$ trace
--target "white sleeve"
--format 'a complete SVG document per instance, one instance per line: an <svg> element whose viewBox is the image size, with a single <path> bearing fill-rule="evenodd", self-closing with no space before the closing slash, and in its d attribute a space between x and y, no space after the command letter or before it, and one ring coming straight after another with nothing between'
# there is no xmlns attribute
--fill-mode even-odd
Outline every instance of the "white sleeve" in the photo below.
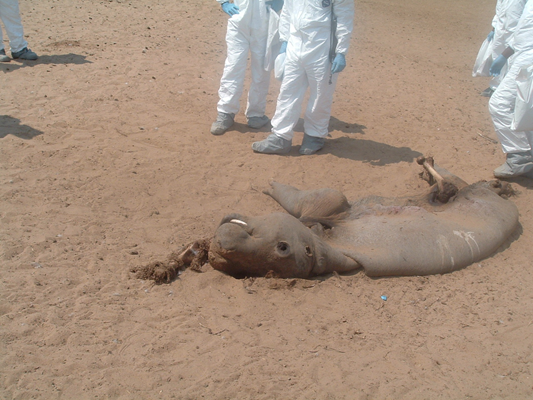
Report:
<svg viewBox="0 0 533 400"><path fill-rule="evenodd" d="M515 52L527 51L533 49L533 0L530 0L526 5L520 18L517 24L513 35L509 41L509 46L515 50Z"/></svg>
<svg viewBox="0 0 533 400"><path fill-rule="evenodd" d="M504 10L503 6L504 2L503 0L497 0L497 2L495 10L495 16L493 17L492 24L493 28L498 29L502 28L501 27L501 23L500 23Z"/></svg>
<svg viewBox="0 0 533 400"><path fill-rule="evenodd" d="M285 0L280 17L279 27L279 31L280 41L284 42L288 41L290 34L290 20L292 5L292 0Z"/></svg>
<svg viewBox="0 0 533 400"><path fill-rule="evenodd" d="M336 53L346 54L349 48L352 33L354 24L353 22L355 13L354 6L354 0L334 0L334 6L333 11L337 18L337 28L336 35L338 42L336 49Z"/></svg>
<svg viewBox="0 0 533 400"><path fill-rule="evenodd" d="M509 3L509 7L506 9L505 21L503 29L507 31L512 34L515 31L519 21L524 11L525 5L526 7L527 0L514 0Z"/></svg>

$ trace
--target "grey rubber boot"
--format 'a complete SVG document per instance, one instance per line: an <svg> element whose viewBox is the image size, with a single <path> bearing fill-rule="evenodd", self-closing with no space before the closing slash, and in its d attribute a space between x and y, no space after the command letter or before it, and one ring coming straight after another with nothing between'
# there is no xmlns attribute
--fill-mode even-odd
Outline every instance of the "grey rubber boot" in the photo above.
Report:
<svg viewBox="0 0 533 400"><path fill-rule="evenodd" d="M302 144L298 152L303 155L311 155L322 149L325 143L325 138L317 137L310 136L305 133L303 139Z"/></svg>
<svg viewBox="0 0 533 400"><path fill-rule="evenodd" d="M265 115L264 115L260 117L252 117L248 118L248 122L247 125L252 128L257 129L259 129L266 125L271 120Z"/></svg>
<svg viewBox="0 0 533 400"><path fill-rule="evenodd" d="M508 153L507 155L506 162L497 168L493 172L495 177L502 179L509 178L526 174L530 175L533 170L533 155L529 152L522 152L518 153Z"/></svg>
<svg viewBox="0 0 533 400"><path fill-rule="evenodd" d="M286 154L290 152L292 145L292 141L279 137L274 134L270 134L267 138L262 141L252 143L252 149L256 152L267 154Z"/></svg>
<svg viewBox="0 0 533 400"><path fill-rule="evenodd" d="M234 118L235 114L231 114L219 112L216 121L212 124L211 129L211 133L214 135L221 135L225 133L234 123Z"/></svg>

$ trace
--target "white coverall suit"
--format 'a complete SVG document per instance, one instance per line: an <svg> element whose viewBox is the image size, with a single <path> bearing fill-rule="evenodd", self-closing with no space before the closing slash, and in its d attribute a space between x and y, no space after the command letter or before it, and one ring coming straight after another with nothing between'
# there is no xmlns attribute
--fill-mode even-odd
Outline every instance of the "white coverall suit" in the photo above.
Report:
<svg viewBox="0 0 533 400"><path fill-rule="evenodd" d="M494 29L494 33L492 55L494 61L506 49L513 34L524 9L527 0L498 0L496 8L496 13L493 19L492 25ZM506 71L505 68L500 75L492 78L490 85L494 90L497 87L505 75Z"/></svg>
<svg viewBox="0 0 533 400"><path fill-rule="evenodd" d="M528 67L533 65L533 0L529 0L524 9L513 36L509 39L509 45L515 51L508 61L509 68L507 73L489 101L489 110L494 124L495 130L500 141L504 153L512 153L531 152L533 143L533 131L521 132L511 130L511 123L513 118L515 102L517 94L517 88L516 77L522 67Z"/></svg>
<svg viewBox="0 0 533 400"><path fill-rule="evenodd" d="M305 93L310 87L310 95L304 118L304 130L307 135L322 138L327 136L332 102L338 74L334 74L330 85L331 63L329 57L331 40L332 6L337 19L337 29L336 34L338 42L334 53L347 53L353 28L354 8L354 0L285 0L279 27L281 41L287 41L287 45L283 79L277 101L276 111L272 119L272 133L286 140L292 140L294 127L299 119Z"/></svg>
<svg viewBox="0 0 533 400"><path fill-rule="evenodd" d="M0 0L0 18L2 21L8 37L10 41L11 52L18 52L28 46L28 44L24 37L23 27L21 21L18 0ZM0 50L4 49L2 29L0 27Z"/></svg>
<svg viewBox="0 0 533 400"><path fill-rule="evenodd" d="M234 0L234 4L239 8L239 13L230 17L228 21L226 37L227 49L227 56L219 90L219 101L216 108L219 113L238 114L240 107L240 99L242 95L249 51L251 55L251 83L247 101L246 118L265 116L266 98L268 93L270 78L270 71L265 71L264 64L268 32L268 11L264 0ZM216 0L221 4L228 0Z"/></svg>

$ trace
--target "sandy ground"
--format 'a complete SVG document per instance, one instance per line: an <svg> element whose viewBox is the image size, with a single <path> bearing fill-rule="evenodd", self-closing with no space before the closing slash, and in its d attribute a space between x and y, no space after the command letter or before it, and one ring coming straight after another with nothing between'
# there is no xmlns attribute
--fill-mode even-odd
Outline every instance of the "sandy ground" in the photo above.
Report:
<svg viewBox="0 0 533 400"><path fill-rule="evenodd" d="M438 163L469 182L491 178L492 170L504 161L487 109L487 99L478 94L488 85L488 78L471 78L471 70L478 48L490 28L496 0L357 0L356 28L346 70L340 76L331 119L331 137L320 154L304 157L297 152L303 133L300 125L289 156L268 156L252 153L250 145L268 135L268 128L251 132L241 111L233 130L217 138L208 132L216 113L217 92L225 55L226 17L214 0L185 2L169 1L21 0L21 12L30 47L40 55L39 61L0 64L0 399L528 399L533 397L533 276L530 269L533 222L533 181L519 178L514 183L522 227L506 247L490 258L445 276L369 279L362 272L310 280L234 279L205 266L202 273L186 271L171 284L158 285L135 279L129 269L164 257L190 241L212 235L220 219L229 212L260 215L281 210L273 200L261 193L270 178L305 189L329 187L343 191L350 200L369 195L401 196L424 190L415 159L420 154L434 155ZM273 81L266 111L271 117L280 83Z"/></svg>

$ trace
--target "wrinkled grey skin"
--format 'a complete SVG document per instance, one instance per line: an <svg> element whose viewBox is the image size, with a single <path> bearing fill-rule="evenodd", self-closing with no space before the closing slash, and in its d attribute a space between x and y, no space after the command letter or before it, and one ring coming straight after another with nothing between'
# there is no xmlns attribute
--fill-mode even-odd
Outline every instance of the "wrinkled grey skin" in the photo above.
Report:
<svg viewBox="0 0 533 400"><path fill-rule="evenodd" d="M283 278L294 277L303 278L326 273L337 272L341 273L363 268L368 276L388 276L440 274L457 270L492 255L518 227L518 211L514 203L501 197L502 186L498 181L482 182L470 185L443 169L437 167L440 173L460 189L457 195L446 204L437 204L432 201L435 186L423 195L405 198L383 198L373 196L349 203L341 192L329 189L303 191L275 182L267 193L290 214L280 213L259 217L248 217L233 213L223 219L216 232L209 251L209 263L216 269L234 276L263 276L270 272Z"/></svg>

